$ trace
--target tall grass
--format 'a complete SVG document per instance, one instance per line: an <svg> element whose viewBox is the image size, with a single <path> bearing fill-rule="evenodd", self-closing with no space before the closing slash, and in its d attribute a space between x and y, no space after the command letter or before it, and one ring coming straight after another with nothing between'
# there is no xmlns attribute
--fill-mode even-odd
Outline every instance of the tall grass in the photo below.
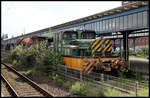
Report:
<svg viewBox="0 0 150 98"><path fill-rule="evenodd" d="M70 88L69 91L73 94L77 94L85 96L89 96L93 97L100 96L101 92L101 91L100 87L96 87L93 83L89 82L80 82L79 81L75 82Z"/></svg>
<svg viewBox="0 0 150 98"><path fill-rule="evenodd" d="M109 87L105 87L104 96L107 97L120 97L124 96L121 92L115 89Z"/></svg>
<svg viewBox="0 0 150 98"><path fill-rule="evenodd" d="M140 97L148 97L149 95L149 88L142 88L138 90L138 95L137 96ZM136 94L135 92L134 94L130 94L129 96L136 97Z"/></svg>

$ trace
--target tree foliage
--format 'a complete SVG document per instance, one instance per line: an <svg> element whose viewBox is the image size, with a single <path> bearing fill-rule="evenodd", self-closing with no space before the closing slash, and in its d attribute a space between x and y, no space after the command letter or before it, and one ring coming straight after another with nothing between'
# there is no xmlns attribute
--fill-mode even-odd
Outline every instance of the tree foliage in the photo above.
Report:
<svg viewBox="0 0 150 98"><path fill-rule="evenodd" d="M58 64L62 64L63 62L61 55L59 53L55 53L52 49L48 48L48 42L46 41L42 41L42 42L36 45L23 49L25 48L21 45L17 46L16 48L11 51L11 57L10 55L11 61L11 62L15 64L16 65L29 68L32 67L34 67L36 71L39 71L47 74L48 75L53 75L56 71L57 70L56 65ZM30 72L32 72L31 70Z"/></svg>
<svg viewBox="0 0 150 98"><path fill-rule="evenodd" d="M1 36L1 40L3 40L7 38L8 38L8 34L2 34Z"/></svg>

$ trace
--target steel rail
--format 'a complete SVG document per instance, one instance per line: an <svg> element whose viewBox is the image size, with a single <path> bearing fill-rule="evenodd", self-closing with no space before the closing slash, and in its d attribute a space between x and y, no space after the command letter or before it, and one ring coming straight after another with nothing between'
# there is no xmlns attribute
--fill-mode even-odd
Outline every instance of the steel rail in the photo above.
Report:
<svg viewBox="0 0 150 98"><path fill-rule="evenodd" d="M12 97L19 97L18 93L17 93L7 80L1 73L1 78L4 83L6 83L7 88L9 92Z"/></svg>
<svg viewBox="0 0 150 98"><path fill-rule="evenodd" d="M9 66L2 62L0 63L6 66L6 67L15 73L19 76L24 80L27 82L38 91L44 95L44 96L49 97L53 97L53 95L49 93L47 92L49 91L47 91L39 86L39 85L30 79L18 72L13 68Z"/></svg>

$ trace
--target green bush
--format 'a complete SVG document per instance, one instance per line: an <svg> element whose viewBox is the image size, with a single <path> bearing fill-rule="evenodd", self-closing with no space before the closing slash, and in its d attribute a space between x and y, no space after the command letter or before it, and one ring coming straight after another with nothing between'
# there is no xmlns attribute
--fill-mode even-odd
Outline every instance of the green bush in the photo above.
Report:
<svg viewBox="0 0 150 98"><path fill-rule="evenodd" d="M84 82L84 88L81 93L83 95L92 97L101 96L102 96L101 87L93 83L89 82Z"/></svg>
<svg viewBox="0 0 150 98"><path fill-rule="evenodd" d="M24 61L24 51L26 50L24 50L22 45L20 45L15 48L16 49L11 50L11 52L10 57L9 57L12 64L18 66L23 66L22 61L23 59Z"/></svg>
<svg viewBox="0 0 150 98"><path fill-rule="evenodd" d="M34 69L30 69L26 71L25 74L25 75L30 76L31 76L34 71Z"/></svg>
<svg viewBox="0 0 150 98"><path fill-rule="evenodd" d="M145 58L149 58L149 46L148 45L146 46L142 46L139 51L138 50L136 56L139 57Z"/></svg>
<svg viewBox="0 0 150 98"><path fill-rule="evenodd" d="M62 84L66 87L70 87L71 86L71 82L70 81L66 81Z"/></svg>
<svg viewBox="0 0 150 98"><path fill-rule="evenodd" d="M147 88L143 88L139 90L139 96L147 96L148 98L149 94L149 89Z"/></svg>
<svg viewBox="0 0 150 98"><path fill-rule="evenodd" d="M76 83L75 81L75 84L71 86L72 87L68 90L73 94L81 94L82 90L83 92L84 84L82 83L77 81Z"/></svg>
<svg viewBox="0 0 150 98"><path fill-rule="evenodd" d="M58 84L63 84L64 80L60 79L57 79Z"/></svg>
<svg viewBox="0 0 150 98"><path fill-rule="evenodd" d="M120 91L113 89L109 87L106 87L104 91L104 96L107 97L122 97L123 95Z"/></svg>
<svg viewBox="0 0 150 98"><path fill-rule="evenodd" d="M59 80L59 78L58 74L52 73L54 74L49 74L50 79L51 78L55 81L57 81L58 78Z"/></svg>
<svg viewBox="0 0 150 98"><path fill-rule="evenodd" d="M11 56L13 60L14 59L19 60L22 55L24 54L24 50L22 45L17 46L15 49L14 48L11 52Z"/></svg>
<svg viewBox="0 0 150 98"><path fill-rule="evenodd" d="M42 67L44 72L47 73L48 76L50 74L51 75L55 73L57 69L56 70L56 65L59 64L61 64L62 60L62 58L60 54L55 53L49 48L42 48L45 47L48 45L47 41L43 41L45 42L40 43L38 47L38 54L37 52L38 56L40 62L37 62L38 65Z"/></svg>
<svg viewBox="0 0 150 98"><path fill-rule="evenodd" d="M10 57L7 58L10 59L11 63L13 63L15 65L23 67L29 69L30 67L34 67L36 71L41 71L39 72L43 73L48 76L52 76L55 75L57 70L56 67L57 64L62 64L63 61L61 55L58 53L53 52L50 48L47 48L48 44L48 42L47 41L43 41L39 43L39 44L31 46L32 47L27 48L23 47L25 46L19 45L12 50L11 49L11 53Z"/></svg>
<svg viewBox="0 0 150 98"><path fill-rule="evenodd" d="M18 65L17 62L17 60L13 60L12 63L14 65Z"/></svg>
<svg viewBox="0 0 150 98"><path fill-rule="evenodd" d="M142 82L141 81L145 79L143 78L141 73L137 72L136 73L136 79L135 77L136 81Z"/></svg>
<svg viewBox="0 0 150 98"><path fill-rule="evenodd" d="M138 90L138 97L149 97L149 88L142 88ZM136 97L136 93L133 94L132 92L129 96Z"/></svg>
<svg viewBox="0 0 150 98"><path fill-rule="evenodd" d="M91 96L95 97L96 96L100 96L100 91L101 91L99 87L96 87L93 83L87 82L82 82L82 83L77 81L76 83L75 81L75 84L71 86L72 87L68 90L73 94L78 94L86 96Z"/></svg>
<svg viewBox="0 0 150 98"><path fill-rule="evenodd" d="M126 78L126 77L123 71L119 70L117 71L118 73L118 75L120 79Z"/></svg>
<svg viewBox="0 0 150 98"><path fill-rule="evenodd" d="M136 56L137 53L133 50L129 50L129 56Z"/></svg>
<svg viewBox="0 0 150 98"><path fill-rule="evenodd" d="M12 63L11 57L9 56L2 56L4 62Z"/></svg>

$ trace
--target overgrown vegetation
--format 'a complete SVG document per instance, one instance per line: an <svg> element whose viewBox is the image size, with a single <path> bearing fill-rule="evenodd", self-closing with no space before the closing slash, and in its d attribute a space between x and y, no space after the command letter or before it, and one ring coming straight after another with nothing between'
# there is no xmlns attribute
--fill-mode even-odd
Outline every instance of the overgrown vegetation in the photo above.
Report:
<svg viewBox="0 0 150 98"><path fill-rule="evenodd" d="M104 87L104 92L101 86L100 84L99 86L91 82L80 82L78 81L74 83L70 88L70 92L73 94L79 94L85 96L96 97L96 96L111 97L120 97L124 95L119 91L115 89L113 89L109 87Z"/></svg>
<svg viewBox="0 0 150 98"><path fill-rule="evenodd" d="M34 45L28 48L26 48L22 45L17 46L15 49L11 50L10 56L4 59L6 60L4 61L9 60L9 62L16 66L27 70L26 75L30 75L35 72L39 71L39 72L48 76L51 76L56 74L56 69L57 71L56 66L58 64L62 64L63 62L60 54L59 53L55 53L52 49L46 47L48 47L48 42L46 41L42 41L42 42L36 45Z"/></svg>
<svg viewBox="0 0 150 98"><path fill-rule="evenodd" d="M62 84L67 88L71 87L71 85L72 85L70 81L66 81Z"/></svg>
<svg viewBox="0 0 150 98"><path fill-rule="evenodd" d="M43 74L52 79L56 82L61 85L63 85L68 88L69 88L69 91L73 94L77 94L85 96L95 96L114 97L119 97L124 95L117 90L107 87L104 88L104 93L101 87L101 85L97 86L93 83L89 82L80 82L78 81L74 83L65 80L61 77L56 74L57 69L56 66L58 64L62 64L63 62L60 54L58 53L56 53L52 50L48 48L47 47L48 44L47 41L43 41L37 45L35 45L25 49L22 45L17 46L16 48L11 51L10 56L4 58L6 62L7 61L8 61L16 66L21 68L26 69L26 75L31 76L34 74ZM138 91L140 92L139 96L146 95L148 95L148 89L143 89ZM121 79L125 78L122 72L120 71L118 72ZM122 86L118 80L119 83L115 82L116 83L109 83L113 85ZM138 53L141 55L143 55L143 51L147 51L147 50L142 49L141 52ZM136 79L140 81L140 79L141 79L139 75L137 75ZM148 52L145 52L144 56L145 55L149 54L149 49ZM119 55L119 51L115 54ZM131 96L136 96L134 95L133 95ZM133 54L135 54L134 52Z"/></svg>
<svg viewBox="0 0 150 98"><path fill-rule="evenodd" d="M143 88L139 90L139 95L137 96L149 96L149 89L147 88Z"/></svg>
<svg viewBox="0 0 150 98"><path fill-rule="evenodd" d="M124 95L119 91L109 87L105 87L104 96L107 97L122 97Z"/></svg>
<svg viewBox="0 0 150 98"><path fill-rule="evenodd" d="M75 82L70 88L69 91L73 94L79 94L85 96L100 96L100 88L99 87L95 87L93 83L89 82L80 82L79 81Z"/></svg>
<svg viewBox="0 0 150 98"><path fill-rule="evenodd" d="M148 46L143 46L137 51L136 52L132 50L129 51L129 55L132 57L138 57L145 58L149 59L149 46L147 45Z"/></svg>
<svg viewBox="0 0 150 98"><path fill-rule="evenodd" d="M142 88L138 90L138 97L148 97L149 95L149 88ZM132 92L129 96L136 97L136 93L133 94Z"/></svg>
<svg viewBox="0 0 150 98"><path fill-rule="evenodd" d="M148 46L143 46L140 48L138 48L140 49L136 51L132 50L129 50L129 56L132 57L136 57L145 58L149 59L149 46L147 45ZM120 51L122 52L118 51L114 51L112 55L114 56L118 56L122 55L123 57L124 52L123 54L123 50Z"/></svg>

